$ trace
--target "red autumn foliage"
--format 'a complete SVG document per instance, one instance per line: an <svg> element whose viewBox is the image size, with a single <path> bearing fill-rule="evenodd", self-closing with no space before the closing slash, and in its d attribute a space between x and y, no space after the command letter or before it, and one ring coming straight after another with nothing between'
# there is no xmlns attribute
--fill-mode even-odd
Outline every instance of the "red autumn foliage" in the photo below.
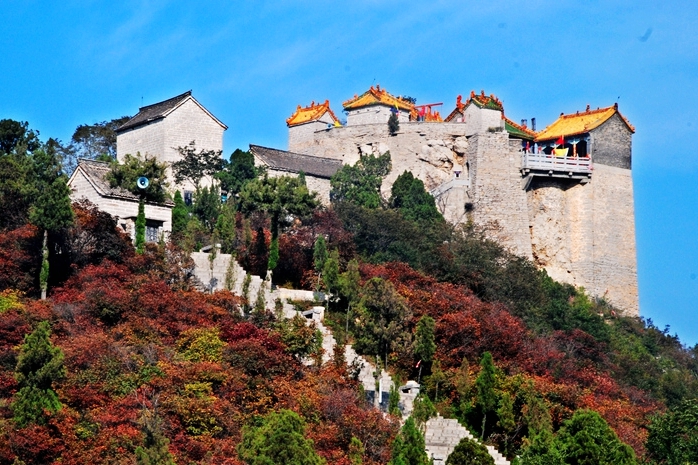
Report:
<svg viewBox="0 0 698 465"><path fill-rule="evenodd" d="M40 260L38 253L40 249L40 240L37 228L28 224L19 228L6 231L0 231L0 289L12 288L28 292L34 289L34 282L38 280L37 270Z"/></svg>

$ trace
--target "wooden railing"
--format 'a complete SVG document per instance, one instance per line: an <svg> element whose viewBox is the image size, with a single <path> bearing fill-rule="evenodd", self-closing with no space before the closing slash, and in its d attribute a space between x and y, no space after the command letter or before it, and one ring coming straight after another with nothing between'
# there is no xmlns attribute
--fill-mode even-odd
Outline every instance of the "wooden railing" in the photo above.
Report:
<svg viewBox="0 0 698 465"><path fill-rule="evenodd" d="M523 152L522 155L522 161L521 170L544 170L556 172L579 173L591 173L593 168L591 157L559 157L552 154L548 155L543 153L536 154Z"/></svg>

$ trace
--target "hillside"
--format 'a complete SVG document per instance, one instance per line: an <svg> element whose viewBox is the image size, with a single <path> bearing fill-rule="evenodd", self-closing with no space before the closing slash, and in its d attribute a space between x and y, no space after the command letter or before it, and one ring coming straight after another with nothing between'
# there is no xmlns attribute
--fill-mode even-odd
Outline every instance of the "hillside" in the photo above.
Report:
<svg viewBox="0 0 698 465"><path fill-rule="evenodd" d="M528 261L513 255L475 227L453 228L443 220L421 182L407 173L397 178L388 200L380 197L380 157L343 170L333 179L334 205L323 209L299 178L269 178L251 168L240 169L249 157L238 150L226 169L239 182L229 202L221 205L218 191L201 190L190 207L175 196L172 241L146 244L139 254L111 217L86 203L69 204L70 220L59 224L45 221L62 206L66 190L56 189L44 208L46 186L65 184L56 147L36 141L26 130L0 153L0 208L4 213L0 233L0 463L253 463L250 454L269 431L293 429L294 453L305 454L306 463L357 464L397 464L405 433L396 441L400 420L373 409L339 353L323 366L317 335L308 325L277 317L276 303L247 300L228 291L202 293L193 277L190 252L212 243L235 255L247 271L263 276L272 268L274 284L330 292L326 322L340 343L347 342L402 381L421 378L422 394L414 418L424 421L436 412L456 420L511 459L520 455L522 463L578 463L581 455L596 463L613 463L605 451L614 450L627 462L679 463L695 461L693 443L698 426L678 414L698 410L698 348L685 348L677 338L639 318L623 317L604 301L590 299L583 290L554 281ZM48 299L40 300L42 284L48 287ZM598 439L583 444L585 433Z"/></svg>

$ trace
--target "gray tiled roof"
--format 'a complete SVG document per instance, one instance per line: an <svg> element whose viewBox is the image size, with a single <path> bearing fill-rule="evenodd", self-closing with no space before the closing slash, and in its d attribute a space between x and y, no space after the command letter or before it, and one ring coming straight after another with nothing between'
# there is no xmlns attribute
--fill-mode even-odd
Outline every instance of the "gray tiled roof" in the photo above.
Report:
<svg viewBox="0 0 698 465"><path fill-rule="evenodd" d="M104 197L111 197L138 202L140 197L121 187L111 187L107 175L111 169L110 163L87 159L79 159L77 169L82 171L95 188L100 195ZM169 199L161 204L168 205L175 205Z"/></svg>
<svg viewBox="0 0 698 465"><path fill-rule="evenodd" d="M138 126L165 117L167 113L179 105L182 101L191 96L191 90L182 94L164 101L139 108L139 112L122 126L117 129L118 132Z"/></svg>
<svg viewBox="0 0 698 465"><path fill-rule="evenodd" d="M329 179L332 176L342 167L342 161L333 159L301 154L275 149L254 145L250 145L250 151L259 158L271 168L276 170L287 171L293 173L303 172L308 175Z"/></svg>

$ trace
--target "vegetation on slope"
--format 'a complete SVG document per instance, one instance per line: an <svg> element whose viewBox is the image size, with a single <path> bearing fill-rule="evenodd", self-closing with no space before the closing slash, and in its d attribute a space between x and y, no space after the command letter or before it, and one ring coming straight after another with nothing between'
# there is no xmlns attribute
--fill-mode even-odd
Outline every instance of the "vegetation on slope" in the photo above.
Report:
<svg viewBox="0 0 698 465"><path fill-rule="evenodd" d="M606 302L588 297L583 290L554 281L528 261L509 253L472 225L455 229L444 222L421 182L407 173L400 176L388 201L378 193L389 155L341 170L333 181L335 203L328 209L317 206L302 180L261 178L246 152L236 151L217 177L238 194L222 204L217 190L198 190L191 206L175 195L175 229L171 244L146 244L143 255L136 255L129 239L118 232L114 219L85 202L73 204L74 221L49 232L48 300L39 302L42 233L31 221L42 170L37 154L43 145L26 124L0 120L0 210L7 213L0 220L0 463L106 462L113 463L251 463L251 455L286 453L259 435L277 421L293 440L301 460L341 464L403 462L416 453L421 439L410 429L397 436L398 424L370 408L338 351L334 361L321 367L303 365L303 358L318 358L318 341L313 330L298 321L277 320L271 302L260 306L225 291L207 295L196 290L188 252L217 242L249 271L263 275L275 264L275 283L334 291L326 316L338 340L350 342L401 380L421 378L423 390L415 420L422 425L434 407L443 415L456 418L509 457L520 455L523 463L634 463L639 460L676 464L694 460L695 400L698 396L698 348L684 348L676 337L642 319L619 316Z"/></svg>

